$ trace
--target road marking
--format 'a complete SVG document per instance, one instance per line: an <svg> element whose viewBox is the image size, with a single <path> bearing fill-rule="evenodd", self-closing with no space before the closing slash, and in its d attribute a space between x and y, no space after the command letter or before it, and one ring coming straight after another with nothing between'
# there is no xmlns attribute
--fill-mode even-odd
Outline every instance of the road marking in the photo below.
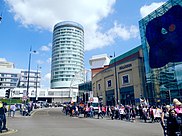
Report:
<svg viewBox="0 0 182 136"><path fill-rule="evenodd" d="M16 133L18 131L13 129L8 129L8 131L2 131L4 132L0 133L0 136L10 134Z"/></svg>

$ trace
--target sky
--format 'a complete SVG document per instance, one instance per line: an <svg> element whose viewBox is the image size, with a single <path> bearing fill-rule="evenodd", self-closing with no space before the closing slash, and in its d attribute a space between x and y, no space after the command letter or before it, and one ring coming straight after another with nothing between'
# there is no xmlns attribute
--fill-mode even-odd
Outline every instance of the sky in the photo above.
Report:
<svg viewBox="0 0 182 136"><path fill-rule="evenodd" d="M37 67L41 67L41 88L50 88L51 54L53 32L53 28L56 23L63 21L73 21L81 24L84 28L84 41L85 55L84 61L85 69L90 69L89 60L93 55L106 54L109 56L113 56L115 51L116 57L142 44L141 43L139 28L139 21L166 2L168 0L0 0L0 14L2 17L0 24L0 58L6 61L14 63L16 68L21 69L28 69L28 64L30 49L30 47L37 52L31 55L31 69L37 70Z"/></svg>

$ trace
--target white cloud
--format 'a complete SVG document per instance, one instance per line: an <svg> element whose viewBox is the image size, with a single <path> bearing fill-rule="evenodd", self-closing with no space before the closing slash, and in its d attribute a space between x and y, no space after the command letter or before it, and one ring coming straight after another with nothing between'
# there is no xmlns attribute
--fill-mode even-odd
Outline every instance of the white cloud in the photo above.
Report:
<svg viewBox="0 0 182 136"><path fill-rule="evenodd" d="M40 65L45 63L43 62L45 61L40 60L37 60L36 63Z"/></svg>
<svg viewBox="0 0 182 136"><path fill-rule="evenodd" d="M52 31L55 24L61 21L74 21L79 23L84 26L85 38L85 50L89 50L110 45L114 42L115 38L120 37L124 40L129 40L127 39L133 38L136 33L136 28L132 26L127 28L127 27L116 24L111 29L104 32L100 32L99 28L102 28L99 24L100 21L110 15L114 11L113 6L117 0L4 0L9 4L11 8L11 12L15 14L14 19L19 22L26 27L34 26L39 29L46 29ZM47 47L43 49L48 49Z"/></svg>
<svg viewBox="0 0 182 136"><path fill-rule="evenodd" d="M49 58L47 60L48 65L49 64L51 64L51 60L53 59Z"/></svg>
<svg viewBox="0 0 182 136"><path fill-rule="evenodd" d="M89 34L88 33L89 37L86 37L86 42L89 42L85 44L88 46L86 46L86 50L90 50L96 48L101 48L105 46L110 45L114 42L116 38L121 38L123 40L128 40L132 38L135 38L139 36L139 31L138 26L135 26L133 25L129 27L123 26L125 25L118 24L115 20L114 25L114 26L110 29L104 33L98 32L100 31L95 31L94 34Z"/></svg>
<svg viewBox="0 0 182 136"><path fill-rule="evenodd" d="M52 47L52 43L50 43L49 42L48 47Z"/></svg>
<svg viewBox="0 0 182 136"><path fill-rule="evenodd" d="M41 46L40 50L43 51L50 51L50 47L46 46Z"/></svg>
<svg viewBox="0 0 182 136"><path fill-rule="evenodd" d="M50 85L51 73L49 73L45 74L42 78L41 83L41 88L45 88L46 89L50 88Z"/></svg>
<svg viewBox="0 0 182 136"><path fill-rule="evenodd" d="M140 13L142 17L142 18L146 16L151 13L151 12L155 10L165 3L166 2L162 2L156 3L155 2L149 5L145 5L140 8Z"/></svg>
<svg viewBox="0 0 182 136"><path fill-rule="evenodd" d="M51 77L51 73L47 73L44 77L45 82L46 81L50 81Z"/></svg>

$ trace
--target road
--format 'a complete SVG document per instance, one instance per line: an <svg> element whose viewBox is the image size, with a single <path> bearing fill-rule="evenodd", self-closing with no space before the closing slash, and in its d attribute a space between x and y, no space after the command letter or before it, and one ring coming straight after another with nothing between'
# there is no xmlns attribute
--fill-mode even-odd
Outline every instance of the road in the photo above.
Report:
<svg viewBox="0 0 182 136"><path fill-rule="evenodd" d="M144 123L140 121L138 121L134 123L124 121L116 120L111 120L107 118L102 119L80 118L66 116L62 113L60 108L49 108L45 109L42 109L35 112L32 116L28 117L21 117L7 118L7 126L13 131L9 131L6 135L17 136L163 136L161 127L159 123ZM6 133L2 133L0 136L5 134Z"/></svg>

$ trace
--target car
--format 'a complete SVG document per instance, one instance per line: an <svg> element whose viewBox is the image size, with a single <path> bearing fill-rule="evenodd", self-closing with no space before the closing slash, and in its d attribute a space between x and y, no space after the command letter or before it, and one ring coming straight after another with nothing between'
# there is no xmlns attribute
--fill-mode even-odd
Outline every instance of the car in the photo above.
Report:
<svg viewBox="0 0 182 136"><path fill-rule="evenodd" d="M45 101L38 101L36 104L37 108L49 107L49 104Z"/></svg>

